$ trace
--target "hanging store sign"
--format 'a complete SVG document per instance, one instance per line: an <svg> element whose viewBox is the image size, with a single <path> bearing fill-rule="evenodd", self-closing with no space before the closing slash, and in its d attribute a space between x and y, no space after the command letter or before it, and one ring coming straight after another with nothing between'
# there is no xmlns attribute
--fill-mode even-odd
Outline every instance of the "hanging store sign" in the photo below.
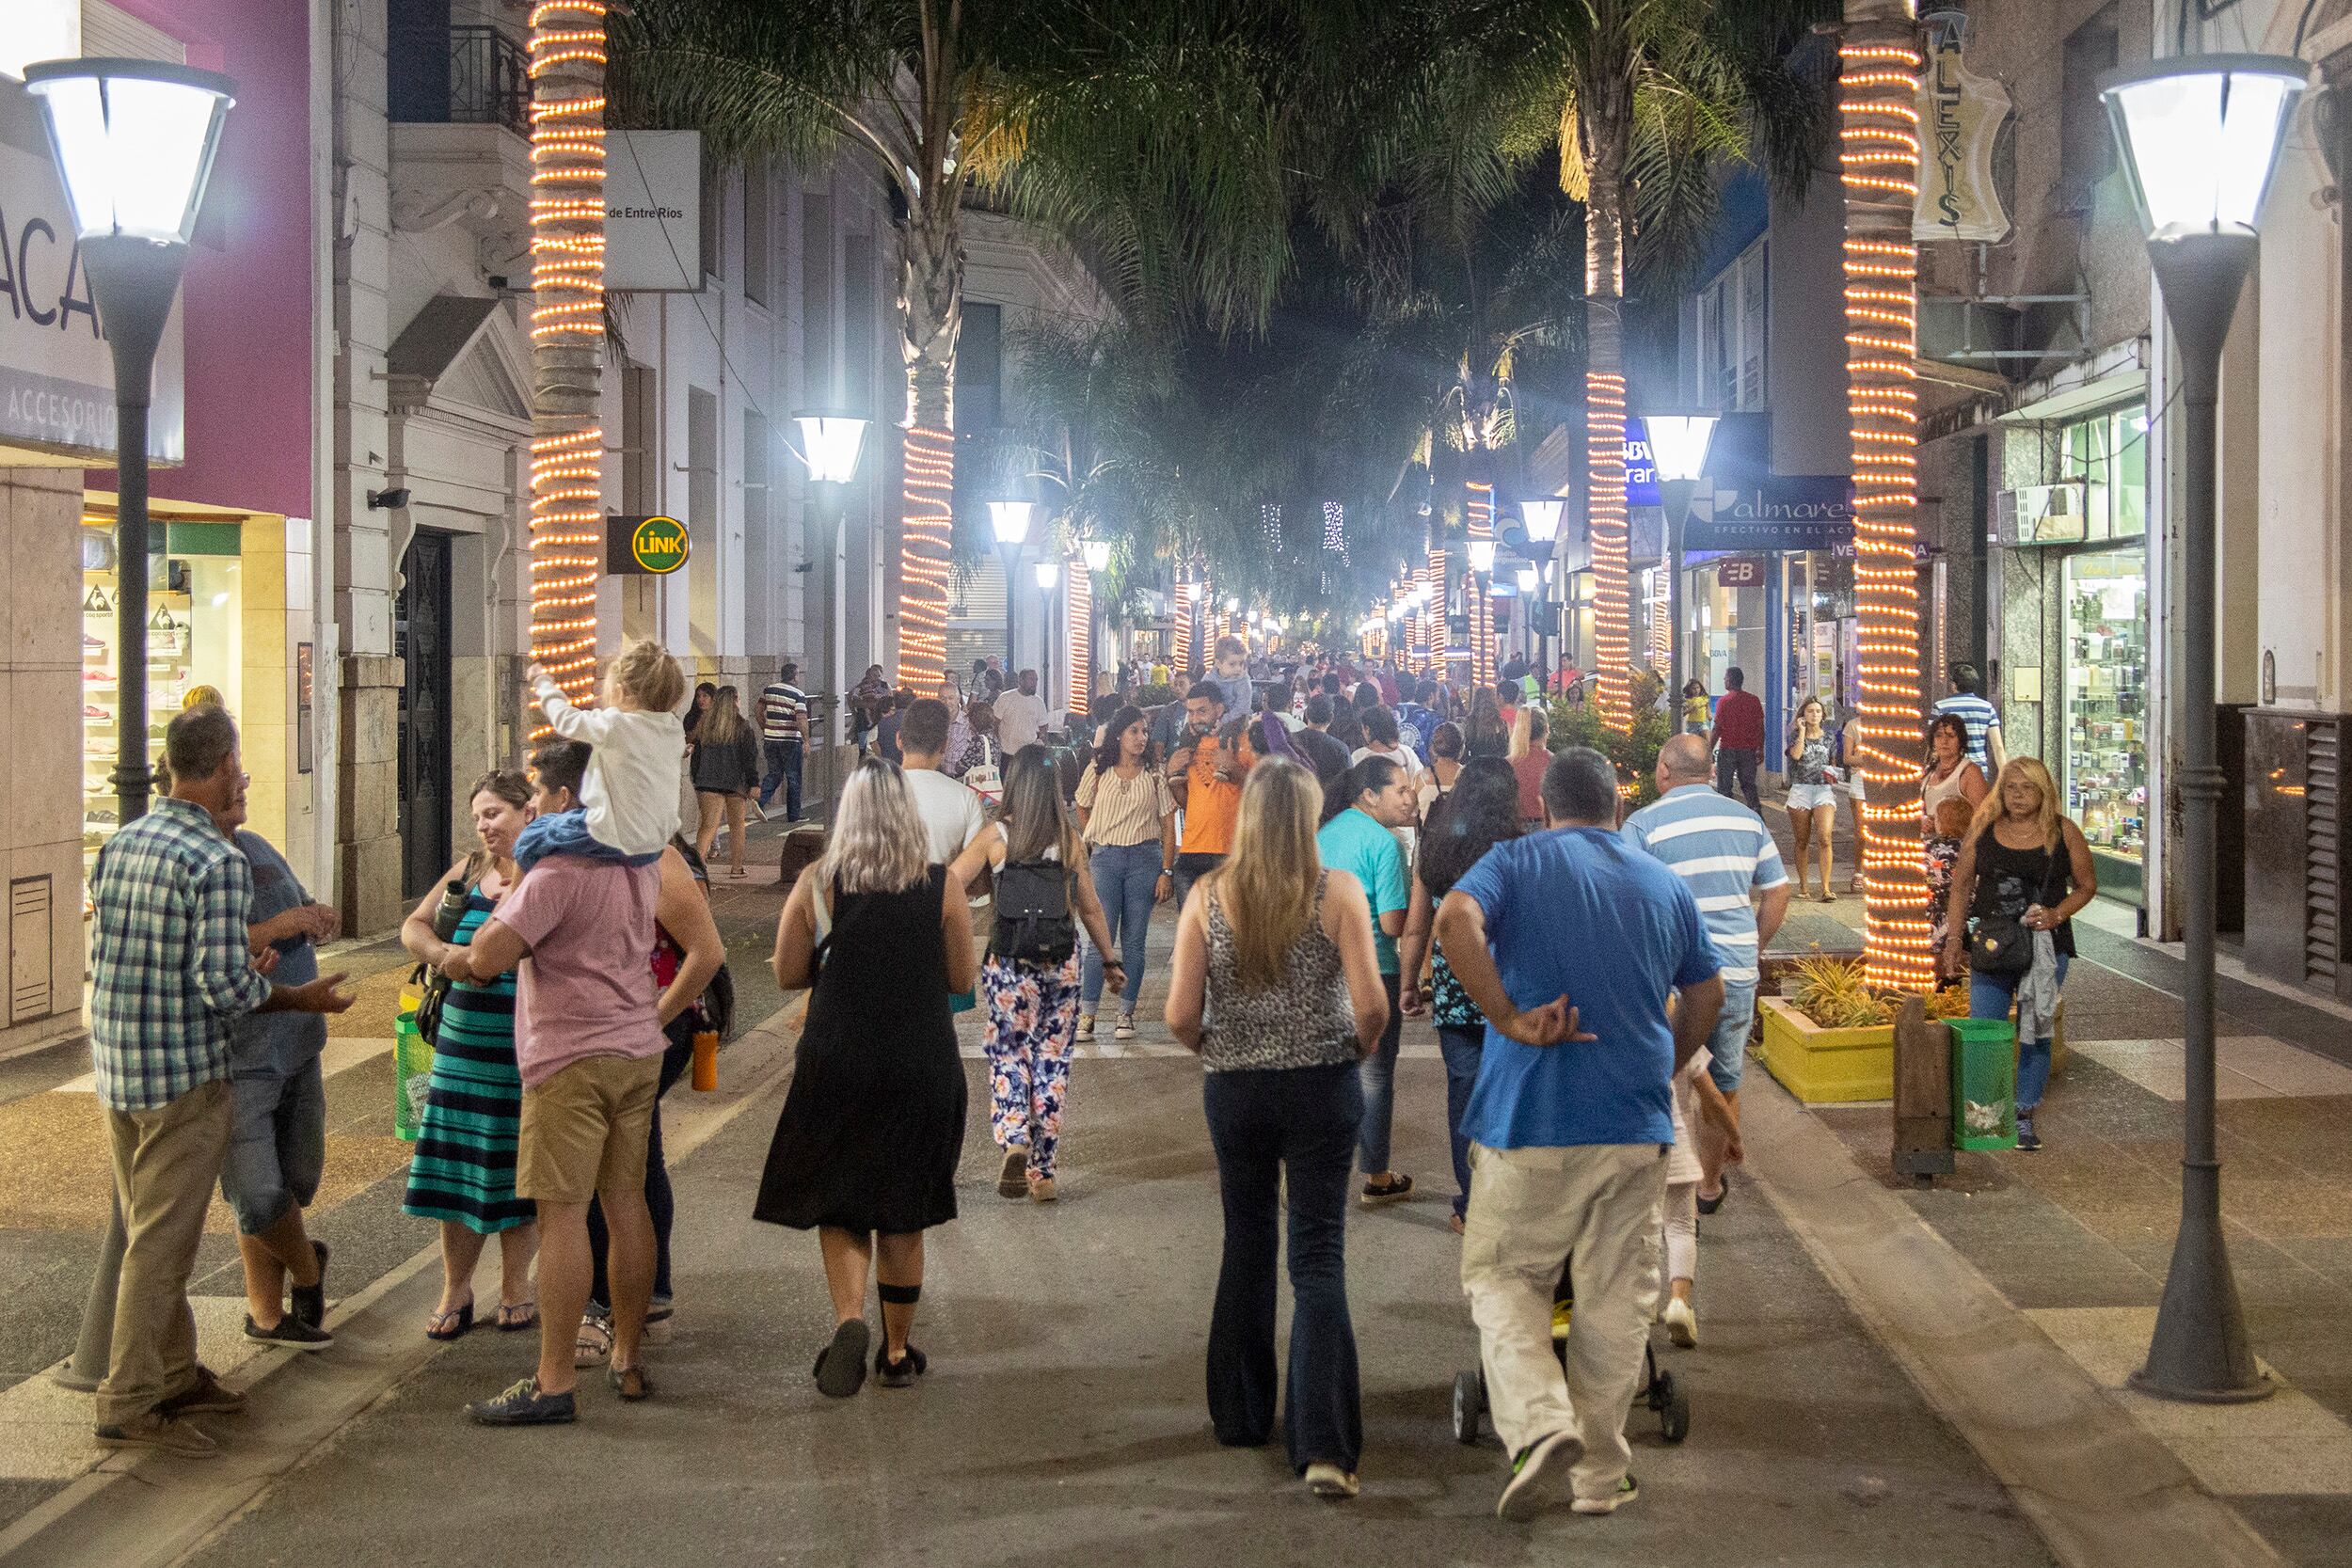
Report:
<svg viewBox="0 0 2352 1568"><path fill-rule="evenodd" d="M1852 485L1843 475L1770 476L1751 486L1735 489L1718 488L1694 511L1684 531L1685 548L1740 551L1828 549L1853 540Z"/></svg>
<svg viewBox="0 0 2352 1568"><path fill-rule="evenodd" d="M606 572L611 575L668 575L685 564L690 553L690 539L685 526L675 518L659 515L647 516L612 516L608 518Z"/></svg>
<svg viewBox="0 0 2352 1568"><path fill-rule="evenodd" d="M1655 460L1644 420L1638 417L1628 417L1625 422L1626 501L1629 507L1662 505Z"/></svg>
<svg viewBox="0 0 2352 1568"><path fill-rule="evenodd" d="M1722 561L1717 570L1718 585L1724 588L1757 588L1764 586L1766 575L1763 561L1754 557L1735 557Z"/></svg>
<svg viewBox="0 0 2352 1568"><path fill-rule="evenodd" d="M1993 170L1994 144L2013 107L2008 88L1997 80L1966 71L1962 55L1965 15L1946 10L1924 17L1928 48L1917 101L1921 150L1913 230L1915 240L2002 241L2013 227L1995 190Z"/></svg>
<svg viewBox="0 0 2352 1568"><path fill-rule="evenodd" d="M604 193L607 207L603 282L609 292L700 292L706 265L701 253L701 150L698 132L608 130Z"/></svg>

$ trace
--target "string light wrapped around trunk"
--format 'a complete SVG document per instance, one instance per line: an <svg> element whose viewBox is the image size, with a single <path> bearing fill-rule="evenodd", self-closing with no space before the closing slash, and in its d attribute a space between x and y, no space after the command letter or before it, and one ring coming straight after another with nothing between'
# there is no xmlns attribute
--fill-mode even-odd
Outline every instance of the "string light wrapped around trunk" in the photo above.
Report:
<svg viewBox="0 0 2352 1568"><path fill-rule="evenodd" d="M599 0L547 0L531 12L528 71L532 87L531 124L533 385L530 539L532 654L577 705L594 702L596 655L596 594L603 518L600 373L604 347L605 5Z"/></svg>
<svg viewBox="0 0 2352 1568"><path fill-rule="evenodd" d="M1492 586L1490 564L1487 584L1483 588L1472 578L1466 597L1473 685L1481 688L1494 686L1497 675L1497 653L1493 609L1489 592ZM1466 484L1465 516L1468 537L1472 541L1493 541L1494 492L1490 483L1472 482Z"/></svg>
<svg viewBox="0 0 2352 1568"><path fill-rule="evenodd" d="M1625 377L1610 372L1588 372L1586 386L1589 492L1588 504L1598 703L1602 723L1611 728L1626 732L1631 728L1629 547L1624 454L1627 403Z"/></svg>
<svg viewBox="0 0 2352 1568"><path fill-rule="evenodd" d="M1198 661L1195 635L1196 612L1191 594L1191 585L1179 572L1174 583L1175 604L1173 622L1173 649L1174 670L1188 672Z"/></svg>
<svg viewBox="0 0 2352 1568"><path fill-rule="evenodd" d="M1428 552L1422 578L1422 600L1417 632L1421 656L1424 668L1441 661L1447 642L1448 567L1447 553L1442 549L1433 549Z"/></svg>
<svg viewBox="0 0 2352 1568"><path fill-rule="evenodd" d="M938 690L945 681L946 641L952 554L952 502L954 483L954 441L951 433L916 422L908 429L904 439L902 503L901 592L898 685L926 693Z"/></svg>
<svg viewBox="0 0 2352 1568"><path fill-rule="evenodd" d="M1911 236L1919 152L1916 88L1922 63L1903 0L1877 0L1850 24L1839 51L1840 166L1845 195L1844 290L1850 421L1855 498L1860 705L1848 732L1847 758L1864 782L1860 863L1866 881L1866 974L1877 985L1922 991L1933 986L1923 871L1916 831L1922 703L1915 541L1917 499L1916 246Z"/></svg>
<svg viewBox="0 0 2352 1568"><path fill-rule="evenodd" d="M1068 678L1071 706L1083 712L1092 695L1093 673L1091 638L1093 615L1089 566L1082 555L1072 558L1067 568L1065 601L1069 648Z"/></svg>

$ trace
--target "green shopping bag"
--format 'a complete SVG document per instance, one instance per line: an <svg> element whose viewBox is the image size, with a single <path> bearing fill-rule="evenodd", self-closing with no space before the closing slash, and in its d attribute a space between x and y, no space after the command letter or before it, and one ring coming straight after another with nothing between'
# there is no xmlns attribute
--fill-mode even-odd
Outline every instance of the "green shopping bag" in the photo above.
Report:
<svg viewBox="0 0 2352 1568"><path fill-rule="evenodd" d="M414 1010L403 1012L395 1022L394 1051L394 1130L396 1137L412 1143L418 1139L422 1123L434 1056L433 1049L418 1030Z"/></svg>

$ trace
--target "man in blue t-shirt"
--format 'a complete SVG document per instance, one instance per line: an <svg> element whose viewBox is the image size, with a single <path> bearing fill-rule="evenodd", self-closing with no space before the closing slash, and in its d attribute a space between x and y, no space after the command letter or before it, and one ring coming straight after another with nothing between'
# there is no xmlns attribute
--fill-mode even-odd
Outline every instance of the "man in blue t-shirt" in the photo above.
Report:
<svg viewBox="0 0 2352 1568"><path fill-rule="evenodd" d="M1724 1000L1718 959L1691 891L1673 871L1616 836L1619 802L1614 768L1597 751L1575 747L1553 757L1541 784L1548 830L1498 845L1459 879L1437 913L1437 939L1456 977L1489 1022L1480 1073L1462 1120L1474 1171L1462 1259L1462 1282L1480 1330L1491 1412L1514 1465L1497 1512L1523 1520L1566 1497L1577 1513L1609 1513L1636 1496L1623 1429L1659 1288L1656 1222L1673 1135L1671 1078L1709 1037ZM1563 1257L1567 1259L1576 1305L1565 1375L1551 1353L1551 1301ZM1670 989L1680 996L1670 1022L1664 1001Z"/></svg>
<svg viewBox="0 0 2352 1568"><path fill-rule="evenodd" d="M1317 835L1318 853L1326 867L1349 871L1363 886L1374 920L1376 958L1390 1004L1389 1022L1376 1050L1360 1064L1364 1107L1359 1141L1359 1161L1364 1180L1360 1200L1369 1206L1403 1200L1413 1192L1411 1177L1390 1169L1394 1076L1401 1029L1398 939L1410 900L1405 860L1395 831L1415 822L1418 803L1407 775L1391 759L1375 755L1353 765L1339 786L1351 803L1322 827Z"/></svg>

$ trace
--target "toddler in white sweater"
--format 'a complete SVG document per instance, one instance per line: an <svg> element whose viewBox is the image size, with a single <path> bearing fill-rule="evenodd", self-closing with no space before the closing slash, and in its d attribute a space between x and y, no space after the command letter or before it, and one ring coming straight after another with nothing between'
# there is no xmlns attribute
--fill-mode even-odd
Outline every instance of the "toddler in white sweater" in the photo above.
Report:
<svg viewBox="0 0 2352 1568"><path fill-rule="evenodd" d="M549 723L560 736L592 746L579 810L537 817L520 834L515 852L518 867L524 870L548 855L569 854L642 865L653 862L678 830L680 768L685 750L683 721L676 709L685 697L686 680L678 662L656 642L642 640L626 649L612 663L606 684L605 706L585 709L573 706L541 666L533 663L526 673Z"/></svg>

